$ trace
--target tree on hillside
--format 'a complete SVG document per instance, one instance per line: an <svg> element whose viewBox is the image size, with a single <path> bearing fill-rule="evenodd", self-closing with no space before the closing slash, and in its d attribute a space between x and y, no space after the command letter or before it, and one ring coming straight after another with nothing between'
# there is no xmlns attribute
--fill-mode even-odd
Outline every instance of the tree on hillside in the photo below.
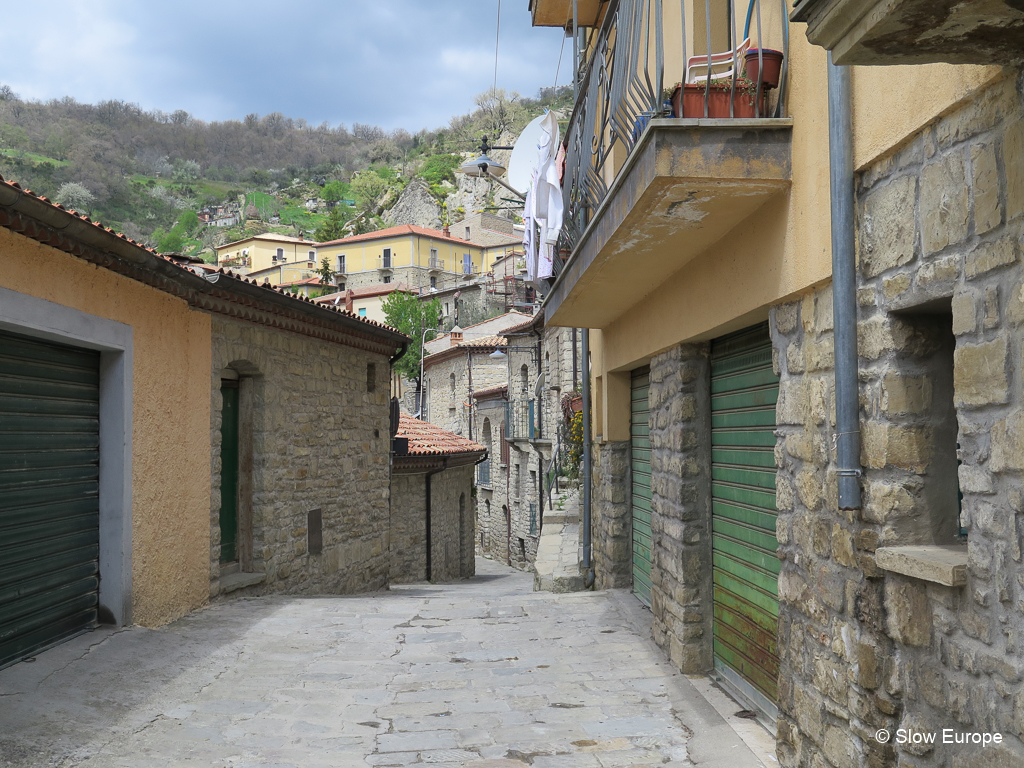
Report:
<svg viewBox="0 0 1024 768"><path fill-rule="evenodd" d="M88 212L95 199L94 195L83 184L76 182L67 182L61 186L55 198L56 202L66 208L75 210L79 212Z"/></svg>
<svg viewBox="0 0 1024 768"><path fill-rule="evenodd" d="M421 387L420 376L420 365L422 350L421 342L424 337L424 330L427 330L426 340L430 340L437 335L437 328L442 320L440 301L436 298L426 302L421 301L418 296L400 291L393 291L383 301L381 305L387 324L410 337L409 347L405 355L394 364L394 370L406 379L416 381L418 391Z"/></svg>
<svg viewBox="0 0 1024 768"><path fill-rule="evenodd" d="M367 170L358 173L353 176L350 187L353 195L356 199L360 212L365 213L372 211L381 195L386 191L389 185L387 181L374 171Z"/></svg>
<svg viewBox="0 0 1024 768"><path fill-rule="evenodd" d="M338 239L345 237L345 229L346 225L350 219L350 209L342 205L336 205L330 212L326 221L319 227L315 231L314 236L318 242L325 242Z"/></svg>

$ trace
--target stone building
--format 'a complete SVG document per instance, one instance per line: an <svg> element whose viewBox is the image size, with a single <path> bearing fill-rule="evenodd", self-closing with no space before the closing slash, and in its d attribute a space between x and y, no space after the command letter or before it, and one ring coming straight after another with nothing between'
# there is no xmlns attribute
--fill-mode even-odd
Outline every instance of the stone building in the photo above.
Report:
<svg viewBox="0 0 1024 768"><path fill-rule="evenodd" d="M808 35L857 67L849 67L849 110L829 137L827 93L846 77L804 34L804 28L771 8L758 8L756 50L785 49L785 64L760 115L707 120L635 113L638 129L628 136L601 124L599 115L634 109L605 87L605 67L635 60L646 40L662 40L665 70L698 77L701 55L726 50L737 21L730 3L712 1L708 20L684 8L687 29L705 28L712 43L684 37L676 10L641 20L662 34L629 38L612 34L636 3L600 5L584 56L585 83L567 133L565 264L557 273L544 304L548 325L592 328L594 555L596 586L628 586L651 607L653 637L684 674L710 674L777 733L779 762L801 768L1024 766L1021 525L1024 444L1020 443L1022 286L1021 241L1024 230L1024 83L1010 53L991 36L962 33L978 22L959 5L916 39L904 7L932 12L917 0L897 5L852 3L835 13L836 0L803 0ZM842 255L840 218L830 227L830 155L838 190L853 190L856 246L856 369L861 503L839 507L837 425L832 250ZM1001 744L942 743L942 732L1000 733ZM898 730L940 735L938 743L900 743ZM539 0L530 7L536 22L559 3ZM850 167L839 164L844 140L850 143ZM995 3L991 19L1016 14Z"/></svg>
<svg viewBox="0 0 1024 768"><path fill-rule="evenodd" d="M252 589L335 592L384 587L388 576L388 362L408 341L394 330L224 272L163 257L133 241L0 178L0 413L0 562L1 666L100 624L161 626L199 607L239 578L263 582Z"/></svg>
<svg viewBox="0 0 1024 768"><path fill-rule="evenodd" d="M486 481L478 474L478 524L484 534L480 548L486 555L503 559L519 567L526 567L535 559L543 515L554 475L559 469L556 453L563 450L561 396L574 390L572 361L580 358L572 354L573 339L578 337L574 329L544 326L543 312L498 334L505 339L505 384L473 392L475 432L498 463L490 467Z"/></svg>
<svg viewBox="0 0 1024 768"><path fill-rule="evenodd" d="M488 457L483 445L402 413L396 438L396 449L392 460L390 563L390 578L393 583L420 581L445 582L473 576L475 572L475 518L473 506L474 467Z"/></svg>
<svg viewBox="0 0 1024 768"><path fill-rule="evenodd" d="M504 383L506 369L505 360L492 357L506 345L505 339L492 335L463 340L460 332L454 331L446 337L449 348L427 354L423 361L423 381L425 409L422 418L459 435L474 439L473 424L469 414L474 390Z"/></svg>

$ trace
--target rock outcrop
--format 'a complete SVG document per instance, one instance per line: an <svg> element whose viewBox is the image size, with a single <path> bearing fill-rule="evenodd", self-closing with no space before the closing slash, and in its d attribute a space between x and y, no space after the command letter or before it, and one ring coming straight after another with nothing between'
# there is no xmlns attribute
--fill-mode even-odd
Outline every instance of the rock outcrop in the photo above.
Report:
<svg viewBox="0 0 1024 768"><path fill-rule="evenodd" d="M426 182L416 177L408 184L395 204L384 216L385 223L389 226L414 225L440 230L442 226L440 205L430 192Z"/></svg>

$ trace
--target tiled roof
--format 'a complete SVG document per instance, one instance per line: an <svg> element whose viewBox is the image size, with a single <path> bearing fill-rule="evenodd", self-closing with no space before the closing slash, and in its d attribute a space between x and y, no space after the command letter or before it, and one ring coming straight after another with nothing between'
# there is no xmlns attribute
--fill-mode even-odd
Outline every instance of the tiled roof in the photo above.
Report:
<svg viewBox="0 0 1024 768"><path fill-rule="evenodd" d="M538 313L525 322L506 328L498 333L502 335L511 335L523 332L532 328L536 325L542 314Z"/></svg>
<svg viewBox="0 0 1024 768"><path fill-rule="evenodd" d="M293 301L313 304L312 300L286 291L267 282L260 283L223 267L211 269L212 265L184 265L167 256L160 255L155 250L93 220L87 216L54 203L45 197L23 188L16 182L7 181L0 175L0 190L7 189L30 197L46 205L50 209L61 212L65 222L71 217L96 229L97 236L110 238L126 243L153 258L159 259L185 272L205 276L208 281L213 282L216 275L223 275L231 280L218 286L228 288L231 281L249 284L286 297ZM54 247L79 256L84 246L64 247L60 244L75 237L71 234L54 236L45 230L33 226L32 230L19 231L24 235L47 243ZM337 312L368 326L378 328L405 337L401 332L384 324L329 305L323 308ZM0 219L0 226L8 226L10 219L10 214L4 214ZM90 241L89 246L98 247L98 243ZM63 223L65 230L68 225Z"/></svg>
<svg viewBox="0 0 1024 768"><path fill-rule="evenodd" d="M332 284L323 282L320 277L310 277L302 280L279 284L279 287L286 287L308 285L316 286L327 285L334 285Z"/></svg>
<svg viewBox="0 0 1024 768"><path fill-rule="evenodd" d="M469 347L495 347L507 345L507 340L501 336L495 335L489 335L461 342L455 345L456 348Z"/></svg>
<svg viewBox="0 0 1024 768"><path fill-rule="evenodd" d="M418 235L440 240L468 245L477 248L483 248L484 246L459 238L444 234L444 232L415 225L402 225L372 232L348 237L335 240L318 243L318 247L340 245L375 240L404 235Z"/></svg>
<svg viewBox="0 0 1024 768"><path fill-rule="evenodd" d="M257 240L273 242L304 244L314 248L317 244L315 241L286 235L282 235L271 233L261 233L263 234L252 235L217 247L217 251L229 248L237 244L253 240Z"/></svg>
<svg viewBox="0 0 1024 768"><path fill-rule="evenodd" d="M408 438L409 442L408 454L415 456L446 455L450 454L481 453L486 450L484 446L428 422L419 420L402 412L396 437Z"/></svg>

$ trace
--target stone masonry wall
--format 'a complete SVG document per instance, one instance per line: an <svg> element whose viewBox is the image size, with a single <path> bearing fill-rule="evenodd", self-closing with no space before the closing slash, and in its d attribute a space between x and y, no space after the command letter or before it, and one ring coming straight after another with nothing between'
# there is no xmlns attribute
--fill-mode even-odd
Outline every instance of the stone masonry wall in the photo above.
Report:
<svg viewBox="0 0 1024 768"><path fill-rule="evenodd" d="M431 539L432 547L432 570L431 581L436 582L448 582L475 575L474 547L475 529L472 492L474 480L474 467L470 465L448 469L431 477L432 511Z"/></svg>
<svg viewBox="0 0 1024 768"><path fill-rule="evenodd" d="M654 638L683 673L702 673L712 668L712 590L710 476L710 382L708 346L704 345L680 345L650 360L650 419L652 514L652 605Z"/></svg>
<svg viewBox="0 0 1024 768"><path fill-rule="evenodd" d="M427 363L424 370L424 378L427 389L427 422L469 438L469 409L466 405L472 402L472 392L505 383L507 373L506 360L494 360L487 357L494 349L484 348L472 352L472 383L470 384L469 358L470 352L466 349L448 359ZM453 393L450 376L455 375L455 385ZM478 437L474 426L473 438Z"/></svg>
<svg viewBox="0 0 1024 768"><path fill-rule="evenodd" d="M390 583L408 583L426 580L426 528L425 505L425 475L396 473L392 475L391 494L391 529L390 542L391 554Z"/></svg>
<svg viewBox="0 0 1024 768"><path fill-rule="evenodd" d="M501 429L505 418L504 399L488 399L477 402L475 415L476 427L479 431L478 441L488 448L490 460L490 482L477 484L476 513L476 543L482 555L504 562L508 558L507 523L501 507L508 503L507 466L502 462L501 449ZM483 426L485 419L489 422L491 439L489 444L483 440Z"/></svg>
<svg viewBox="0 0 1024 768"><path fill-rule="evenodd" d="M781 606L779 643L781 653L779 755L782 766L957 768L1024 765L1024 567L1021 553L1024 495L1024 424L1021 368L1024 315L1024 271L1019 260L1024 228L1024 116L1019 79L1009 77L918 134L902 151L866 170L858 181L859 257L858 332L864 501L858 512L838 512L831 434L834 430L831 292L828 287L772 311L772 328L781 379L776 453ZM875 558L877 547L955 542L960 524L967 528L967 585L954 588L881 570ZM879 743L873 736L877 729L1001 733L1005 743L983 749L977 746ZM955 501L957 476L963 513L958 522Z"/></svg>
<svg viewBox="0 0 1024 768"><path fill-rule="evenodd" d="M629 470L629 441L613 441L602 443L595 443L592 448L592 546L596 589L627 588L632 584L631 561L632 551L631 536Z"/></svg>
<svg viewBox="0 0 1024 768"><path fill-rule="evenodd" d="M219 383L222 369L230 367L251 380L253 395L253 571L266 574L265 582L249 591L304 593L343 593L384 588L388 575L389 421L389 363L387 357L299 335L212 316L211 427L213 485L211 491L211 595L219 592L220 425L222 407ZM317 556L307 553L307 512L319 508L323 514L323 552ZM368 367L375 365L375 392L368 392Z"/></svg>

